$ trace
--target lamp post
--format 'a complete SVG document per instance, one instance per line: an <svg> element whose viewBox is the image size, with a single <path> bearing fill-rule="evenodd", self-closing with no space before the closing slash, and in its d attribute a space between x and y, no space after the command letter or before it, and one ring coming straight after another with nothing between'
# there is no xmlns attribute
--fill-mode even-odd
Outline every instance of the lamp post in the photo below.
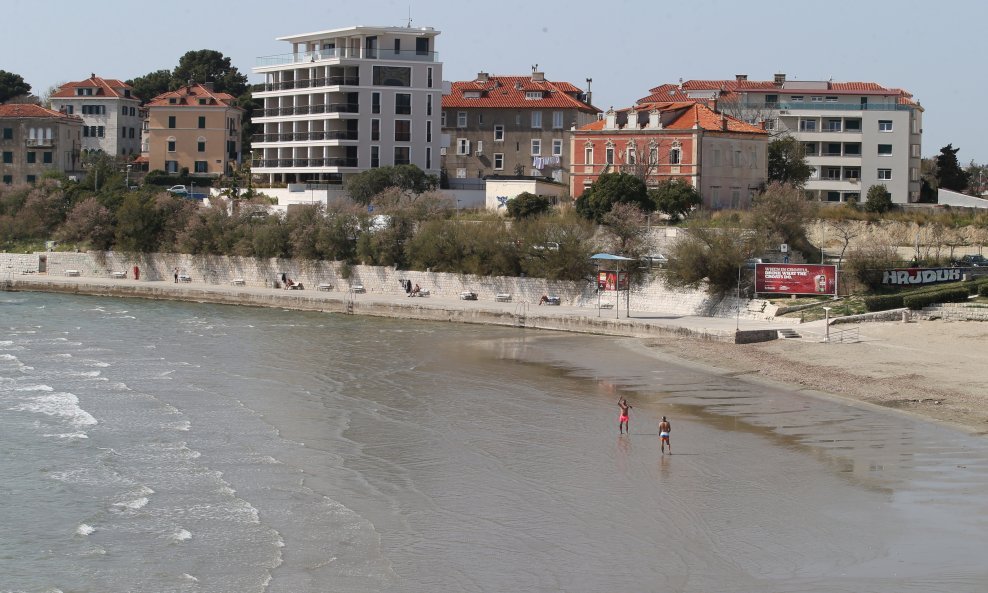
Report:
<svg viewBox="0 0 988 593"><path fill-rule="evenodd" d="M825 326L826 330L825 337L825 341L829 344L829 312L831 309L831 307L822 307L825 311Z"/></svg>
<svg viewBox="0 0 988 593"><path fill-rule="evenodd" d="M130 172L132 168L132 164L127 164L126 167L126 179L125 183L127 191L131 190L130 189L129 178Z"/></svg>

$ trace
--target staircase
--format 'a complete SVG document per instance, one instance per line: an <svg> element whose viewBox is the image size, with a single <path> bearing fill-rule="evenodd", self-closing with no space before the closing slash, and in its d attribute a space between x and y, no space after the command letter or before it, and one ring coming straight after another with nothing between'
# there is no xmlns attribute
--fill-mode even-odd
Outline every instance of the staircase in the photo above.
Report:
<svg viewBox="0 0 988 593"><path fill-rule="evenodd" d="M798 339L802 337L799 333L794 330L790 328L786 328L778 330L778 333L781 338L788 339Z"/></svg>

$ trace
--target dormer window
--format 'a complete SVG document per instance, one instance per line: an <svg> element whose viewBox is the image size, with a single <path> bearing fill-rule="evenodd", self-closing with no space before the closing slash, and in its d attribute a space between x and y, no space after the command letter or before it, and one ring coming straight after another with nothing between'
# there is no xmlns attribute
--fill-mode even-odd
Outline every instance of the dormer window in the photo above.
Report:
<svg viewBox="0 0 988 593"><path fill-rule="evenodd" d="M205 105L208 103L207 99L203 98L201 98L198 100L198 104L201 105Z"/></svg>
<svg viewBox="0 0 988 593"><path fill-rule="evenodd" d="M543 91L526 91L525 96L525 100L539 100L543 98Z"/></svg>
<svg viewBox="0 0 988 593"><path fill-rule="evenodd" d="M125 97L128 97L128 99L131 95L131 91L128 89L124 89L123 93Z"/></svg>
<svg viewBox="0 0 988 593"><path fill-rule="evenodd" d="M482 98L482 91L464 91L463 96L465 98L471 99Z"/></svg>
<svg viewBox="0 0 988 593"><path fill-rule="evenodd" d="M177 98L171 97L173 98L169 98L169 104L177 104Z"/></svg>

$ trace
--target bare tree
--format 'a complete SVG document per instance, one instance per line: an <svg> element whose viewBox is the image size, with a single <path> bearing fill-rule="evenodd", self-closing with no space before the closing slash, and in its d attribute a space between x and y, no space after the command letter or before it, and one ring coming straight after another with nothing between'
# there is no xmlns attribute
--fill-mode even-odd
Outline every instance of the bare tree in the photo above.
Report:
<svg viewBox="0 0 988 593"><path fill-rule="evenodd" d="M833 234L837 236L841 242L841 249L838 258L837 265L840 266L850 244L854 239L863 234L860 222L852 219L840 219L838 220L833 220L825 224ZM822 248L826 248L825 244Z"/></svg>

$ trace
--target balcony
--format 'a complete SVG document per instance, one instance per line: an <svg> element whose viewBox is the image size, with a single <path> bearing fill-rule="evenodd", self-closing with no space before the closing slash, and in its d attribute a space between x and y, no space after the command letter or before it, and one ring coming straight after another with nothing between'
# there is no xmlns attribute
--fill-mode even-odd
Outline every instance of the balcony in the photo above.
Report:
<svg viewBox="0 0 988 593"><path fill-rule="evenodd" d="M777 110L781 112L790 111L886 111L905 111L910 109L908 105L870 103L866 104L852 103L803 102L765 104L761 103L743 103L742 107L746 109L766 109Z"/></svg>
<svg viewBox="0 0 988 593"><path fill-rule="evenodd" d="M261 133L253 135L253 141L260 143L320 141L335 140L340 140L355 141L359 139L357 131L338 131L333 130L329 131L296 132L292 133Z"/></svg>
<svg viewBox="0 0 988 593"><path fill-rule="evenodd" d="M51 147L55 146L55 139L51 138L30 138L25 140L25 145L28 147Z"/></svg>
<svg viewBox="0 0 988 593"><path fill-rule="evenodd" d="M278 107L257 109L254 113L254 118L265 117L271 117L301 115L329 113L359 113L359 104L351 103L335 103L290 107Z"/></svg>
<svg viewBox="0 0 988 593"><path fill-rule="evenodd" d="M359 77L349 76L332 76L326 77L293 81L288 81L273 83L266 83L255 85L255 90L259 92L270 92L284 90L311 88L316 88L330 86L356 86L360 85L360 81Z"/></svg>
<svg viewBox="0 0 988 593"><path fill-rule="evenodd" d="M333 49L326 49L308 52L284 54L258 57L256 61L256 68L262 68L294 64L314 63L323 61L347 59L365 59L424 62L438 62L438 52L418 51L413 49L396 51L389 49L378 48L374 49L366 48L352 48L342 47Z"/></svg>
<svg viewBox="0 0 988 593"><path fill-rule="evenodd" d="M357 159L353 158L339 157L331 157L327 158L294 158L268 159L254 160L254 168L306 168L329 167L357 167Z"/></svg>

